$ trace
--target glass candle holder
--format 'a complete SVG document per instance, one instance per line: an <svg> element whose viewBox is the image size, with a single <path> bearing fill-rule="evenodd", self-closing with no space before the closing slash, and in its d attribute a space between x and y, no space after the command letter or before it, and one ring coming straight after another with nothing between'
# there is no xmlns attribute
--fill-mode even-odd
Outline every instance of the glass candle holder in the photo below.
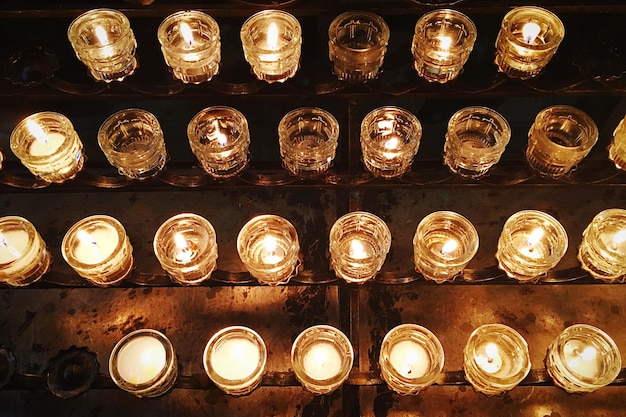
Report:
<svg viewBox="0 0 626 417"><path fill-rule="evenodd" d="M507 13L502 22L496 41L496 53L495 62L501 72L512 78L526 79L534 77L549 63L563 39L565 33L563 24L559 18L551 12L539 7L525 6L515 8Z"/></svg>
<svg viewBox="0 0 626 417"><path fill-rule="evenodd" d="M439 9L425 14L416 23L412 45L412 52L414 60L414 66L419 76L430 82L445 83L454 79L459 75L468 59L477 36L477 30L471 19L462 13L451 9Z"/></svg>
<svg viewBox="0 0 626 417"><path fill-rule="evenodd" d="M60 183L73 178L83 169L85 158L82 142L69 119L61 114L53 112L39 112L31 115L20 121L11 133L10 146L12 151L32 174L44 181L52 183Z"/></svg>
<svg viewBox="0 0 626 417"><path fill-rule="evenodd" d="M556 385L571 393L582 393L594 391L612 382L618 375L621 369L621 356L617 346L611 337L603 331L595 327L584 324L576 324L565 329L549 347L545 361L547 370Z"/></svg>
<svg viewBox="0 0 626 417"><path fill-rule="evenodd" d="M180 11L170 15L162 22L158 29L157 34L165 61L169 67L174 77L185 83L191 83L198 84L209 80L218 73L221 57L221 48L219 27L216 21L210 16L199 11L187 10L189 11Z"/></svg>
<svg viewBox="0 0 626 417"><path fill-rule="evenodd" d="M440 283L453 279L456 275L461 274L466 265L475 255L479 246L479 236L473 224L464 217L457 213L449 211L438 211L428 215L418 224L413 241L415 269L427 279Z"/></svg>
<svg viewBox="0 0 626 417"><path fill-rule="evenodd" d="M216 267L216 262L218 255L215 230L209 221L199 215L190 213L183 213L174 216L165 221L156 232L153 242L154 252L162 267L171 276L174 281L184 285L196 285L209 278Z"/></svg>
<svg viewBox="0 0 626 417"><path fill-rule="evenodd" d="M65 235L62 242L62 255L66 262L81 276L95 285L104 287L114 285L118 283L129 275L133 266L132 246L121 223L112 217L104 215L94 215L83 219L73 225Z"/></svg>
<svg viewBox="0 0 626 417"><path fill-rule="evenodd" d="M531 168L543 176L558 178L566 174L588 154L598 138L598 128L592 118L579 109L569 106L551 106L539 112L528 134L528 145L526 151L526 158Z"/></svg>
<svg viewBox="0 0 626 417"><path fill-rule="evenodd" d="M463 177L478 178L486 174L491 167L499 161L511 137L511 129L505 118L497 112L485 107L474 106L464 108L456 112L449 120L443 154L443 161L450 171Z"/></svg>
<svg viewBox="0 0 626 417"><path fill-rule="evenodd" d="M101 8L86 12L77 17L69 26L67 35L77 57L88 69L91 75L95 80L108 82L115 81L120 81L135 71L137 64L135 53L137 44L128 19L124 14L116 10Z"/></svg>
<svg viewBox="0 0 626 417"><path fill-rule="evenodd" d="M158 121L152 113L139 109L127 109L115 113L108 118L101 126L98 133L98 143L110 164L117 168L120 174L130 179L143 180L155 176L163 169L168 158L162 130Z"/></svg>
<svg viewBox="0 0 626 417"><path fill-rule="evenodd" d="M299 262L299 243L297 233L294 227L288 220L276 215L259 215L248 221L240 231L237 240L237 249L240 257L245 266L252 276L262 283L272 285L286 284L291 277L296 275Z"/></svg>
<svg viewBox="0 0 626 417"><path fill-rule="evenodd" d="M237 175L248 166L250 137L247 120L243 114L234 108L223 106L213 106L205 109L196 114L188 125L187 133L191 149L199 161L204 171L213 177L219 179L229 178Z"/></svg>
<svg viewBox="0 0 626 417"><path fill-rule="evenodd" d="M223 329L213 335L207 344L203 356L204 368L207 374L217 387L228 394L238 396L248 394L258 387L262 380L265 370L267 355L266 345L261 337L252 329L241 326L231 326Z"/></svg>
<svg viewBox="0 0 626 417"><path fill-rule="evenodd" d="M465 377L471 383L475 390L487 395L498 395L510 390L520 383L527 375L530 370L531 366L527 343L519 333L510 327L500 324L487 324L475 329L470 336L464 349L464 365Z"/></svg>
<svg viewBox="0 0 626 417"><path fill-rule="evenodd" d="M263 80L270 83L275 82L282 82L294 76L299 67L302 39L300 22L289 13L279 10L264 10L253 15L243 23L240 34L246 61L251 65L252 71L259 80Z"/></svg>
<svg viewBox="0 0 626 417"><path fill-rule="evenodd" d="M607 209L597 214L584 231L581 243L578 250L578 259L583 269L591 274L594 278L609 282L623 281L626 271L626 210L620 209Z"/></svg>
<svg viewBox="0 0 626 417"><path fill-rule="evenodd" d="M382 378L393 391L403 395L413 395L433 384L443 369L444 361L444 350L438 338L429 330L421 326L413 324L403 324L394 328L387 333L382 342L379 360L379 364Z"/></svg>
<svg viewBox="0 0 626 417"><path fill-rule="evenodd" d="M566 232L562 225L553 217L540 211L532 210L525 210L513 214L506 222L499 238L496 256L500 268L510 277L525 282L539 280L541 276L556 265L567 251L568 241Z"/></svg>
<svg viewBox="0 0 626 417"><path fill-rule="evenodd" d="M336 119L329 113L323 109L311 107L305 107L296 109L288 113L281 119L278 128L280 151L284 167L292 174L305 177L314 177L327 171L331 165L335 155L339 132L339 125Z"/></svg>
<svg viewBox="0 0 626 417"><path fill-rule="evenodd" d="M109 370L111 378L118 387L139 397L155 397L163 395L174 386L178 373L176 356L172 344L166 336L156 330L148 329L141 329L128 334L115 345L109 359Z"/></svg>
<svg viewBox="0 0 626 417"><path fill-rule="evenodd" d="M348 282L357 283L362 283L373 278L381 269L391 245L391 232L384 221L371 213L360 211L355 211L340 217L333 225L330 231L330 266L335 272L337 276Z"/></svg>
<svg viewBox="0 0 626 417"><path fill-rule="evenodd" d="M620 122L613 133L613 137L608 148L609 154L609 158L615 165L617 169L626 170L626 115Z"/></svg>
<svg viewBox="0 0 626 417"><path fill-rule="evenodd" d="M381 17L372 13L361 11L350 11L341 14L334 19L329 27L329 57L333 65L333 69L338 79L356 83L366 81L376 77L383 62L390 34L389 27Z"/></svg>
<svg viewBox="0 0 626 417"><path fill-rule="evenodd" d="M422 134L422 127L420 122L413 114L402 108L391 106L376 108L366 115L361 124L360 140L363 156L363 161L366 168L375 175L384 178L392 178L400 176L410 169L414 157L418 150Z"/></svg>
<svg viewBox="0 0 626 417"><path fill-rule="evenodd" d="M22 217L14 216L0 217L0 281L12 286L25 286L37 281L49 271L52 258L42 238L32 223Z"/></svg>
<svg viewBox="0 0 626 417"><path fill-rule="evenodd" d="M315 394L328 394L340 387L348 377L353 364L354 355L352 346L348 337L336 328L326 325L318 325L308 328L299 334L292 345L291 356L291 362L296 377L305 389Z"/></svg>

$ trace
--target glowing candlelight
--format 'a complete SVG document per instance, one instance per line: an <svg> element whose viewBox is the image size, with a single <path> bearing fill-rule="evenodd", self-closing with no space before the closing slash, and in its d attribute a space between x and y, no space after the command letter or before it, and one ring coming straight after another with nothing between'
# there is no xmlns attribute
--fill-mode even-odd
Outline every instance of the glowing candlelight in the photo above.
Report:
<svg viewBox="0 0 626 417"><path fill-rule="evenodd" d="M186 263L190 261L194 255L193 249L191 245L192 242L188 242L183 235L179 233L175 233L174 236L175 243L178 249L176 256L176 260L180 262Z"/></svg>
<svg viewBox="0 0 626 417"><path fill-rule="evenodd" d="M358 239L353 239L350 243L349 254L352 258L357 259L364 259L371 255L365 250L365 246L362 240Z"/></svg>
<svg viewBox="0 0 626 417"><path fill-rule="evenodd" d="M498 372L502 367L503 362L501 357L499 353L499 347L494 343L491 342L486 344L483 350L477 349L477 351L481 353L476 353L475 359L478 366L482 368L486 372L492 374Z"/></svg>
<svg viewBox="0 0 626 417"><path fill-rule="evenodd" d="M626 210L620 209L607 209L597 214L584 231L581 243L579 247L577 256L582 268L591 274L594 278L603 280L607 282L616 282L623 281L626 274Z"/></svg>
<svg viewBox="0 0 626 417"><path fill-rule="evenodd" d="M179 30L183 38L185 43L189 45L189 47L192 47L194 43L194 38L193 33L188 23L186 22L181 22Z"/></svg>
<svg viewBox="0 0 626 417"><path fill-rule="evenodd" d="M273 265L279 263L284 257L284 251L278 245L277 238L271 235L269 235L264 238L263 243L263 251L261 255L261 258L264 263L268 265Z"/></svg>
<svg viewBox="0 0 626 417"><path fill-rule="evenodd" d="M271 22L268 28L267 33L266 44L267 42L267 48L271 50L277 50L278 48L278 27L275 22Z"/></svg>
<svg viewBox="0 0 626 417"><path fill-rule="evenodd" d="M537 23L533 22L529 22L524 24L522 31L522 35L524 40L527 44L534 44L538 36L541 31L541 27Z"/></svg>

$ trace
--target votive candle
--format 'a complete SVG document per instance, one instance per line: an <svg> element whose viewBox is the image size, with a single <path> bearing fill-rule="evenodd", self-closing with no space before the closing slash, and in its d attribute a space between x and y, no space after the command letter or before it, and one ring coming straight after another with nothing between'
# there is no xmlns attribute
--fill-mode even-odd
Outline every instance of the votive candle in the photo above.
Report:
<svg viewBox="0 0 626 417"><path fill-rule="evenodd" d="M583 232L582 241L578 250L578 259L583 269L591 274L594 278L609 282L623 281L626 271L626 210L614 208L605 210L597 214Z"/></svg>

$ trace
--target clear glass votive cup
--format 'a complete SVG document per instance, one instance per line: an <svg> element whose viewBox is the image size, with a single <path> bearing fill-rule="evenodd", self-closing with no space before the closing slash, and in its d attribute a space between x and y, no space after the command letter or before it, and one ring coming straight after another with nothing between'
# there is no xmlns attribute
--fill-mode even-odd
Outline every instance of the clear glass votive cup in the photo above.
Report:
<svg viewBox="0 0 626 417"><path fill-rule="evenodd" d="M94 215L85 218L74 224L64 236L61 247L63 258L78 274L94 285L105 287L115 285L130 275L133 265L132 246L123 226L118 220L110 216L102 215Z"/></svg>
<svg viewBox="0 0 626 417"><path fill-rule="evenodd" d="M430 330L415 324L403 324L393 328L387 333L382 342L379 359L379 364L382 379L386 382L389 388L402 395L414 395L434 383L442 371L445 358L443 348L439 340Z"/></svg>
<svg viewBox="0 0 626 417"><path fill-rule="evenodd" d="M579 247L577 256L582 268L595 278L608 282L618 282L623 281L626 274L626 210L613 208L605 210L597 214L583 232L582 241Z"/></svg>
<svg viewBox="0 0 626 417"><path fill-rule="evenodd" d="M529 373L531 365L527 342L516 330L501 324L487 324L479 327L472 332L464 349L464 367L465 377L471 384L475 390L487 395L499 395L517 386Z"/></svg>
<svg viewBox="0 0 626 417"><path fill-rule="evenodd" d="M278 128L280 151L284 167L293 175L305 177L313 177L325 173L333 163L338 142L339 130L339 124L332 114L322 109L313 107L303 107L290 111L280 121Z"/></svg>
<svg viewBox="0 0 626 417"><path fill-rule="evenodd" d="M61 183L74 178L83 169L85 158L82 143L70 120L63 115L55 112L39 112L31 115L19 122L12 132L10 138L10 146L12 151L29 171L34 175L44 181L52 183Z"/></svg>
<svg viewBox="0 0 626 417"><path fill-rule="evenodd" d="M205 172L217 179L224 179L234 177L247 168L249 161L249 153L250 135L247 121L244 115L236 109L225 106L213 106L204 109L195 115L188 125L187 134L191 148Z"/></svg>
<svg viewBox="0 0 626 417"><path fill-rule="evenodd" d="M616 168L622 170L626 170L626 117L625 115L614 131L613 136L608 148L609 154L609 159L615 164Z"/></svg>
<svg viewBox="0 0 626 417"><path fill-rule="evenodd" d="M286 284L291 278L296 275L299 264L299 253L300 249L297 232L293 225L287 220L279 216L273 215L259 215L248 221L240 231L237 240L237 249L241 260L251 275L261 283L272 285Z"/></svg>
<svg viewBox="0 0 626 417"><path fill-rule="evenodd" d="M584 159L598 139L598 130L597 126L591 117L582 111L574 107L561 105L548 107L539 112L528 134L528 145L526 151L526 158L531 168L543 176L558 178L563 176Z"/></svg>
<svg viewBox="0 0 626 417"><path fill-rule="evenodd" d="M250 328L239 326L232 326L223 329L214 334L206 345L203 356L204 369L216 386L229 395L238 396L249 394L260 385L265 371L267 352L266 346L260 335Z"/></svg>
<svg viewBox="0 0 626 417"><path fill-rule="evenodd" d="M430 82L445 83L454 79L460 74L472 51L477 35L476 27L470 18L462 13L451 9L439 9L427 13L420 18L416 24L411 48L414 60L414 67L419 76Z"/></svg>
<svg viewBox="0 0 626 417"><path fill-rule="evenodd" d="M308 328L299 334L292 345L291 356L291 363L297 379L305 389L317 395L328 394L340 387L348 377L353 365L354 355L353 348L348 337L337 328L326 325L318 325Z"/></svg>
<svg viewBox="0 0 626 417"><path fill-rule="evenodd" d="M560 19L553 13L543 8L531 6L524 6L515 8L507 13L502 22L495 44L496 50L495 62L501 72L512 78L527 79L537 76L550 61L556 52L565 34L564 26Z"/></svg>
<svg viewBox="0 0 626 417"><path fill-rule="evenodd" d="M450 171L463 177L478 178L486 174L491 167L499 161L511 137L511 129L505 118L497 112L485 107L474 106L464 108L456 112L449 120L443 154L443 161Z"/></svg>
<svg viewBox="0 0 626 417"><path fill-rule="evenodd" d="M120 81L135 71L137 64L135 53L137 44L128 19L124 14L116 10L102 8L88 11L77 17L69 26L67 36L79 60L85 64L94 80L107 82Z"/></svg>
<svg viewBox="0 0 626 417"><path fill-rule="evenodd" d="M148 329L139 329L125 336L115 345L109 359L109 372L114 383L120 388L140 398L161 396L168 392L175 384L178 373L177 359L173 346L167 337L156 330Z"/></svg>
<svg viewBox="0 0 626 417"><path fill-rule="evenodd" d="M245 21L241 28L240 35L246 61L251 65L252 71L259 80L263 80L270 83L275 82L282 82L294 76L299 67L300 61L302 38L301 26L297 19L289 13L279 10L263 10L253 15Z"/></svg>
<svg viewBox="0 0 626 417"><path fill-rule="evenodd" d="M548 349L545 361L547 370L556 385L569 393L584 393L594 391L612 382L618 375L621 369L621 355L615 342L607 333L593 326L582 324L575 324L565 329L554 341Z"/></svg>
<svg viewBox="0 0 626 417"><path fill-rule="evenodd" d="M355 211L340 217L332 226L329 237L330 245L330 265L337 276L351 283L362 283L375 277L382 267L391 246L391 232L383 220L371 213L360 211Z"/></svg>
<svg viewBox="0 0 626 417"><path fill-rule="evenodd" d="M218 73L221 59L221 48L219 27L216 21L210 16L202 12L193 10L186 10L177 12L167 17L158 28L157 34L165 61L169 67L174 77L185 83L192 83L196 84L208 81Z"/></svg>
<svg viewBox="0 0 626 417"><path fill-rule="evenodd" d="M168 157L161 127L156 117L146 110L131 108L114 113L102 124L98 132L98 143L110 164L117 168L120 174L130 179L143 180L157 175L165 166Z"/></svg>
<svg viewBox="0 0 626 417"><path fill-rule="evenodd" d="M505 223L498 241L498 248L495 256L498 261L498 267L510 277L523 282L530 282L539 281L544 274L557 265L566 252L568 245L568 239L565 229L555 218L544 212L533 210L523 210L512 215Z"/></svg>
<svg viewBox="0 0 626 417"><path fill-rule="evenodd" d="M361 124L360 139L364 165L371 172L376 176L387 178L392 178L400 176L409 170L419 147L422 134L422 126L416 116L404 109L393 106L386 106L375 109L366 115Z"/></svg>
<svg viewBox="0 0 626 417"><path fill-rule="evenodd" d="M357 83L376 78L383 63L390 34L389 28L384 19L373 13L361 11L350 11L341 14L332 21L328 31L329 41L329 58L333 64L334 72L340 80Z"/></svg>
<svg viewBox="0 0 626 417"><path fill-rule="evenodd" d="M42 238L35 228L33 224L26 219L18 216L6 216L0 218L0 281L14 287L25 286L37 281L50 270L52 258Z"/></svg>
<svg viewBox="0 0 626 417"><path fill-rule="evenodd" d="M209 221L203 217L192 213L181 213L170 218L163 223L156 232L153 242L154 252L162 267L174 281L184 285L196 285L208 279L216 268L218 253L215 230Z"/></svg>
<svg viewBox="0 0 626 417"><path fill-rule="evenodd" d="M413 241L415 269L427 279L440 283L453 279L457 275L461 274L465 267L477 252L479 245L479 235L471 222L460 214L449 211L438 211L430 214L421 220L417 227Z"/></svg>

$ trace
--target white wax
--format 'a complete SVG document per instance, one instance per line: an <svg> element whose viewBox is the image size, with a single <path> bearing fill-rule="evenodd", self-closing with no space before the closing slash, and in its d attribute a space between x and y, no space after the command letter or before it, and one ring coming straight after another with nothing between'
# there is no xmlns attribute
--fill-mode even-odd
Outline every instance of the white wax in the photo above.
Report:
<svg viewBox="0 0 626 417"><path fill-rule="evenodd" d="M258 366L261 359L261 353L258 346L249 339L242 337L234 337L226 340L217 345L210 358L211 364L213 368L220 377L229 380L241 380L250 377Z"/></svg>
<svg viewBox="0 0 626 417"><path fill-rule="evenodd" d="M73 251L73 255L76 260L85 264L92 265L100 263L112 255L118 246L119 240L118 233L114 228L106 226L102 226L94 230L85 231L80 238L76 239L77 243Z"/></svg>
<svg viewBox="0 0 626 417"><path fill-rule="evenodd" d="M587 378L597 378L601 373L601 366L602 360L599 356L596 348L579 340L570 340L565 343L563 349L564 359L569 368L580 376Z"/></svg>
<svg viewBox="0 0 626 417"><path fill-rule="evenodd" d="M411 340L403 340L393 345L390 352L389 360L392 365L399 374L407 378L418 378L423 376L428 371L430 364L430 358L427 351L422 345Z"/></svg>
<svg viewBox="0 0 626 417"><path fill-rule="evenodd" d="M494 343L490 342L491 343L486 343L480 346L476 349L476 353L474 358L478 366L484 371L490 374L494 374L501 370L503 366L503 359L500 354L500 350L498 346Z"/></svg>
<svg viewBox="0 0 626 417"><path fill-rule="evenodd" d="M26 251L29 239L28 232L20 229L15 229L0 233L0 264L8 263L16 260Z"/></svg>
<svg viewBox="0 0 626 417"><path fill-rule="evenodd" d="M60 133L56 132L52 132L54 133L49 133L44 136L33 141L30 145L28 151L31 156L46 156L54 154L62 145L65 141L66 137Z"/></svg>
<svg viewBox="0 0 626 417"><path fill-rule="evenodd" d="M137 384L143 384L155 378L166 366L166 350L162 343L156 338L149 336L140 336L129 341L119 352L117 359L117 370L122 379L130 383Z"/></svg>
<svg viewBox="0 0 626 417"><path fill-rule="evenodd" d="M306 374L311 378L317 380L324 380L332 378L338 375L342 368L342 358L340 353L332 343L321 341L310 346L308 351L304 354L303 363L303 367Z"/></svg>

